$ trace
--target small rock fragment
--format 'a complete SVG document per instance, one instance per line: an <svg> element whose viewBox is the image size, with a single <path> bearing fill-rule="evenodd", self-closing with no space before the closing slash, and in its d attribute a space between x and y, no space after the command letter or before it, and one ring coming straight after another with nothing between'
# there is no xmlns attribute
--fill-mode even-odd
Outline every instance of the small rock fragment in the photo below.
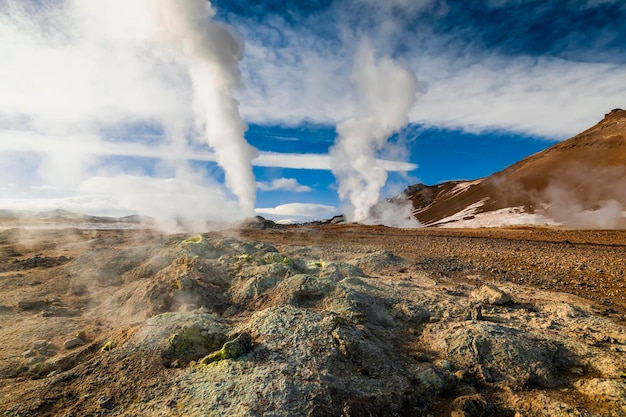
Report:
<svg viewBox="0 0 626 417"><path fill-rule="evenodd" d="M38 340L34 342L33 343L32 348L36 350L39 350L47 348L48 344L48 341L44 340Z"/></svg>
<svg viewBox="0 0 626 417"><path fill-rule="evenodd" d="M478 290L472 291L471 295L477 302L486 304L497 305L501 306L513 303L512 297L500 289L494 284L490 283L482 285Z"/></svg>
<svg viewBox="0 0 626 417"><path fill-rule="evenodd" d="M113 409L115 406L115 400L111 397L106 395L102 395L98 400L99 405L101 409L109 410Z"/></svg>
<svg viewBox="0 0 626 417"><path fill-rule="evenodd" d="M43 300L22 300L17 303L18 308L22 310L27 311L44 308L46 304L47 303Z"/></svg>
<svg viewBox="0 0 626 417"><path fill-rule="evenodd" d="M482 394L476 394L472 395L467 395L456 398L452 403L452 408L451 417L484 417L493 415L494 408L492 404L488 402Z"/></svg>
<svg viewBox="0 0 626 417"><path fill-rule="evenodd" d="M76 347L80 346L84 344L84 342L81 338L75 337L70 339L69 339L64 342L64 348L67 349L72 349Z"/></svg>
<svg viewBox="0 0 626 417"><path fill-rule="evenodd" d="M567 371L572 374L580 376L584 375L584 369L578 366L572 366L568 368L567 367Z"/></svg>
<svg viewBox="0 0 626 417"><path fill-rule="evenodd" d="M482 309L482 304L478 303L479 304L474 304L472 305L466 310L465 315L466 320L478 321L483 320Z"/></svg>
<svg viewBox="0 0 626 417"><path fill-rule="evenodd" d="M38 354L33 350L29 349L30 350L27 350L22 353L22 357L26 358L30 358Z"/></svg>

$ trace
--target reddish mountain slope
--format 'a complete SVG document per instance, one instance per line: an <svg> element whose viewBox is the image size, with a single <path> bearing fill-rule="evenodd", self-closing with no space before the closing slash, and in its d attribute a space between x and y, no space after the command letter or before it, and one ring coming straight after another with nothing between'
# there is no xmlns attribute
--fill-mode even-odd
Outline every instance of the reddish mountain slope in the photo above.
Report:
<svg viewBox="0 0 626 417"><path fill-rule="evenodd" d="M626 110L616 109L607 114L604 119L591 128L569 139L531 156L501 171L483 179L474 181L452 181L433 186L420 184L409 187L405 192L413 203L415 217L426 225L449 225L459 221L484 218L488 212L497 224L497 214L528 219L531 223L539 220L552 221L569 227L590 228L626 228L626 188Z"/></svg>

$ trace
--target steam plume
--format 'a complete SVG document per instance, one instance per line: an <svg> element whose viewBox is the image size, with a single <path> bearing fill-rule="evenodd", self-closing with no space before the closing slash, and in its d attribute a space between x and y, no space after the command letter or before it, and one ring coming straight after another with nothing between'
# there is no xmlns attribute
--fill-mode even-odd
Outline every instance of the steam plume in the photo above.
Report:
<svg viewBox="0 0 626 417"><path fill-rule="evenodd" d="M112 149L125 142L139 127L148 126L164 134L157 146L183 156L193 141L207 144L214 149L215 160L224 170L225 182L231 193L213 192L218 183L190 165L183 159L158 162L155 184L166 179L181 186L173 191L167 210L162 207L139 208L143 213L159 217L159 210L165 215L181 216L194 215L176 195L188 196L189 184L197 185L196 191L223 197L206 207L205 220L211 220L229 212L231 220L253 214L255 199L255 182L250 162L257 152L244 139L245 125L240 116L237 102L232 95L241 84L238 66L242 53L242 44L230 28L213 20L215 12L207 0L48 0L26 1L7 0L0 4L0 30L5 60L0 69L0 90L4 91L0 103L0 128L24 131L52 138L67 138L67 147L43 150L44 159L39 168L40 177L63 198L78 191L101 195L102 189L85 189L90 179L106 174L113 182L111 189L124 189L148 202L157 200L150 194L154 187L142 187L133 191L121 186L128 178L128 169L114 172L99 164L99 158L86 160L71 150L102 144ZM66 184L56 181L52 173L58 172L57 166L73 168L72 182ZM121 131L122 143L108 140L106 131ZM129 183L144 184L145 172L138 169L132 173L142 180ZM78 146L73 146L70 138L80 138ZM132 200L116 195L118 202ZM139 207L124 207L135 212Z"/></svg>
<svg viewBox="0 0 626 417"><path fill-rule="evenodd" d="M591 166L584 163L573 163L562 168L543 191L539 200L545 203L545 211L548 216L567 227L583 229L587 228L600 229L626 229L626 191L623 186L626 180L626 167L619 165L605 167Z"/></svg>
<svg viewBox="0 0 626 417"><path fill-rule="evenodd" d="M372 208L379 203L380 191L387 181L387 171L376 159L377 154L386 144L389 137L398 131L408 123L408 113L415 103L417 88L417 79L412 73L388 57L376 60L371 46L366 42L362 42L357 50L351 79L357 90L362 108L361 114L341 122L337 127L338 136L331 151L332 161L332 171L339 184L338 194L341 200L350 204L349 211L346 215L348 220L358 222L382 222L387 216L375 216L379 219L373 219ZM411 217L410 210L406 214Z"/></svg>
<svg viewBox="0 0 626 417"><path fill-rule="evenodd" d="M255 198L255 182L250 161L256 156L255 150L244 140L245 125L240 116L237 102L232 95L234 89L240 85L240 77L238 63L242 55L242 46L239 40L228 27L212 20L215 14L210 2L203 0L142 0L141 2L151 19L151 27L143 33L146 41L162 48L181 51L184 56L178 57L187 67L193 89L193 111L195 118L196 127L204 136L207 142L215 151L217 163L224 169L226 184L238 199L243 211L249 214L253 213ZM127 2L116 1L115 7L123 8ZM102 2L102 7L110 7L111 1Z"/></svg>
<svg viewBox="0 0 626 417"><path fill-rule="evenodd" d="M237 102L232 95L232 91L241 84L238 63L242 55L241 43L228 27L211 21L215 13L210 4L206 0L164 1L164 4L174 10L165 9L162 16L166 19L169 28L189 60L189 71L194 87L194 111L198 127L205 131L208 144L213 147L218 164L224 169L226 184L238 198L244 212L253 214L255 202L255 179L252 170L251 160L256 156L256 152L244 139L245 125L240 116ZM154 4L152 0L146 4Z"/></svg>

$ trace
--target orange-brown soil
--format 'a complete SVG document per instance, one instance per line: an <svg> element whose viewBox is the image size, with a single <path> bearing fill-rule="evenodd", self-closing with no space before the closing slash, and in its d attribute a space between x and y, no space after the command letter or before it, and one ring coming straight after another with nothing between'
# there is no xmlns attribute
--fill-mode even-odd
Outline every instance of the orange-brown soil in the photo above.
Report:
<svg viewBox="0 0 626 417"><path fill-rule="evenodd" d="M241 232L244 237L274 243L320 246L327 254L366 250L385 250L413 261L426 272L434 274L442 279L460 279L467 274L478 274L486 281L507 281L536 287L544 290L564 292L586 298L601 312L621 321L626 320L626 230L571 230L555 228L527 227L477 229L397 229L378 226L346 225L320 225L315 227L301 226L292 226L282 229L256 230L252 229Z"/></svg>

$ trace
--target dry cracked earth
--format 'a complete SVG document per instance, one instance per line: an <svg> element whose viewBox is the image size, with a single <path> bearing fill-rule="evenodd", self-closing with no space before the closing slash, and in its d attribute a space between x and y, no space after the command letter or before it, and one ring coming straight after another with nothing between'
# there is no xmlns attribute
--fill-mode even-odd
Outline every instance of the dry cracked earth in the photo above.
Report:
<svg viewBox="0 0 626 417"><path fill-rule="evenodd" d="M151 230L9 229L0 232L0 410L1 416L308 416L626 416L626 231L585 231L538 228L451 230L405 230L359 225L313 225L264 227L267 223L254 223L212 233L168 235Z"/></svg>

